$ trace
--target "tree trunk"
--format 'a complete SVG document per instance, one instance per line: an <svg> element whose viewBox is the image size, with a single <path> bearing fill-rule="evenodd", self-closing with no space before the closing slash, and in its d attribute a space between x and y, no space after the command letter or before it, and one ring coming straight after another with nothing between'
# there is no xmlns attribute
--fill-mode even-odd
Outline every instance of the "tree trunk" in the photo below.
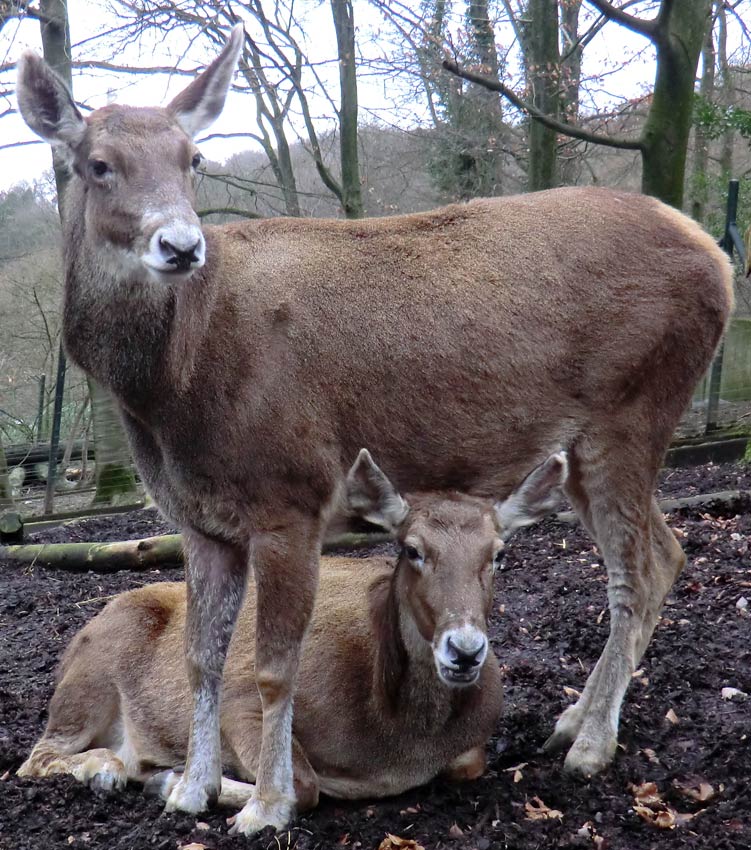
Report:
<svg viewBox="0 0 751 850"><path fill-rule="evenodd" d="M725 4L722 2L718 17L719 26L718 33L718 61L720 72L721 98L722 106L726 109L734 104L733 87L727 51L727 14ZM735 130L728 121L721 138L720 168L722 191L726 190L728 181L732 178L733 166L733 152L735 137Z"/></svg>
<svg viewBox="0 0 751 850"><path fill-rule="evenodd" d="M96 455L95 490L93 504L120 504L135 500L138 493L131 457L121 421L111 394L87 375L87 381L91 403L94 439Z"/></svg>
<svg viewBox="0 0 751 850"><path fill-rule="evenodd" d="M707 26L709 25L712 0L673 0L666 23L654 40L657 53L657 69L652 102L642 135L643 151L642 191L680 209L683 205L685 165L693 112L694 81Z"/></svg>
<svg viewBox="0 0 751 850"><path fill-rule="evenodd" d="M526 71L530 102L534 107L555 120L559 119L561 102L560 91L560 56L558 42L559 29L557 0L528 0L526 21L522 26ZM533 191L550 188L557 186L557 133L537 121L529 120L529 133L528 190Z"/></svg>
<svg viewBox="0 0 751 850"><path fill-rule="evenodd" d="M694 135L694 154L691 178L692 205L691 210L692 217L702 224L705 220L709 186L708 171L710 138L707 129L702 126L697 126ZM705 100L711 103L714 99L716 58L712 28L707 26L702 53L702 75L700 85L700 93Z"/></svg>
<svg viewBox="0 0 751 850"><path fill-rule="evenodd" d="M568 123L577 124L579 119L581 69L583 46L579 38L579 17L583 0L560 0L561 60L560 64L561 84L561 115ZM581 157L575 144L570 143L558 152L558 176L560 185L576 185L578 181Z"/></svg>
<svg viewBox="0 0 751 850"><path fill-rule="evenodd" d="M346 218L361 218L364 214L361 190L358 143L358 99L355 48L355 32L353 10L351 0L331 0L331 5L337 42L340 82L340 101L339 116L342 204Z"/></svg>

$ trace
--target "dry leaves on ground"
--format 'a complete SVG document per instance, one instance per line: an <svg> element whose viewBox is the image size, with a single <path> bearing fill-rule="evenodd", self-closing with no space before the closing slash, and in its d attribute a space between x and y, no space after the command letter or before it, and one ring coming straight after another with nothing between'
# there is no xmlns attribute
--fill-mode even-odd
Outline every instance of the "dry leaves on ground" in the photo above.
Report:
<svg viewBox="0 0 751 850"><path fill-rule="evenodd" d="M382 841L377 850L401 850L402 847L406 850L425 850L424 846L412 839L407 839L388 833Z"/></svg>
<svg viewBox="0 0 751 850"><path fill-rule="evenodd" d="M686 824L703 811L692 813L680 813L664 801L655 782L646 782L639 785L633 785L629 786L634 796L634 803L632 807L636 814L651 826L661 829L672 829Z"/></svg>
<svg viewBox="0 0 751 850"><path fill-rule="evenodd" d="M558 810L549 808L539 797L536 796L529 800L525 804L526 818L530 820L546 820L563 819L563 813Z"/></svg>

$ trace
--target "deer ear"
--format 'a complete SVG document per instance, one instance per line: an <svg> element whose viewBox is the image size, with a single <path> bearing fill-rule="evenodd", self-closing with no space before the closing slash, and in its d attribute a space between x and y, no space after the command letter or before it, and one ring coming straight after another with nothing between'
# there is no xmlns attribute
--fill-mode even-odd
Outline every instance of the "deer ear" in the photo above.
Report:
<svg viewBox="0 0 751 850"><path fill-rule="evenodd" d="M502 536L506 537L517 528L533 524L541 519L556 508L561 498L560 490L568 476L568 463L566 453L560 452L550 456L546 461L534 469L512 493L507 499L495 505L495 511Z"/></svg>
<svg viewBox="0 0 751 850"><path fill-rule="evenodd" d="M362 448L346 479L347 499L348 508L351 515L358 516L391 532L395 532L403 522L409 511L409 505L398 493L382 470L376 465L367 449Z"/></svg>
<svg viewBox="0 0 751 850"><path fill-rule="evenodd" d="M71 152L79 145L86 131L86 123L74 102L70 92L64 83L42 58L31 51L27 51L21 57L18 63L17 88L16 92L19 110L27 125L36 133L50 143L67 146Z"/></svg>
<svg viewBox="0 0 751 850"><path fill-rule="evenodd" d="M242 23L233 27L229 38L221 52L205 70L185 89L173 99L167 108L175 117L187 134L193 137L213 123L222 112L235 69L242 49L244 32Z"/></svg>

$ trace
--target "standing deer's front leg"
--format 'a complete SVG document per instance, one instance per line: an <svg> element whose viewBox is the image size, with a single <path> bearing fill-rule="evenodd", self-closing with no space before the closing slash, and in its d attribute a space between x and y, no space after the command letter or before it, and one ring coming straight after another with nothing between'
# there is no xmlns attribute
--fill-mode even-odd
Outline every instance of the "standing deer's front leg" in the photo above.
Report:
<svg viewBox="0 0 751 850"><path fill-rule="evenodd" d="M312 615L317 586L322 523L295 516L284 527L259 539L254 549L253 565L257 594L256 655L256 680L262 704L262 730L260 756L253 795L236 817L233 832L249 835L269 825L281 828L290 820L295 804L292 761L292 713L293 693L303 639Z"/></svg>
<svg viewBox="0 0 751 850"><path fill-rule="evenodd" d="M242 604L247 574L247 551L240 547L207 537L192 530L183 530L186 552L187 608L185 644L187 668L193 701L193 712L185 770L181 778L169 795L165 807L167 811L180 810L195 813L203 811L217 800L221 785L220 700L223 667L238 612Z"/></svg>

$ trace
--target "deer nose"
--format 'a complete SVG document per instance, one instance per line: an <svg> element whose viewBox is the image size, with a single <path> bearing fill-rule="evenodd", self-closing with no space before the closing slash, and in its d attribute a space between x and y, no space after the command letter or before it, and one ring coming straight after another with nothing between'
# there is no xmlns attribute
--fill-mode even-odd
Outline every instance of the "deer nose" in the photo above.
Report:
<svg viewBox="0 0 751 850"><path fill-rule="evenodd" d="M206 248L204 236L198 224L189 221L174 221L155 230L149 240L148 249L141 259L146 266L158 273L190 272L202 267L205 262Z"/></svg>
<svg viewBox="0 0 751 850"><path fill-rule="evenodd" d="M176 270L185 271L189 270L193 266L199 264L202 245L202 239L196 240L193 244L183 248L179 247L163 237L159 241L159 246L162 253L167 264L173 266Z"/></svg>
<svg viewBox="0 0 751 850"><path fill-rule="evenodd" d="M455 666L461 669L470 669L479 666L484 659L487 641L482 633L477 633L468 639L463 636L455 636L449 635L447 639L447 647L449 658Z"/></svg>

